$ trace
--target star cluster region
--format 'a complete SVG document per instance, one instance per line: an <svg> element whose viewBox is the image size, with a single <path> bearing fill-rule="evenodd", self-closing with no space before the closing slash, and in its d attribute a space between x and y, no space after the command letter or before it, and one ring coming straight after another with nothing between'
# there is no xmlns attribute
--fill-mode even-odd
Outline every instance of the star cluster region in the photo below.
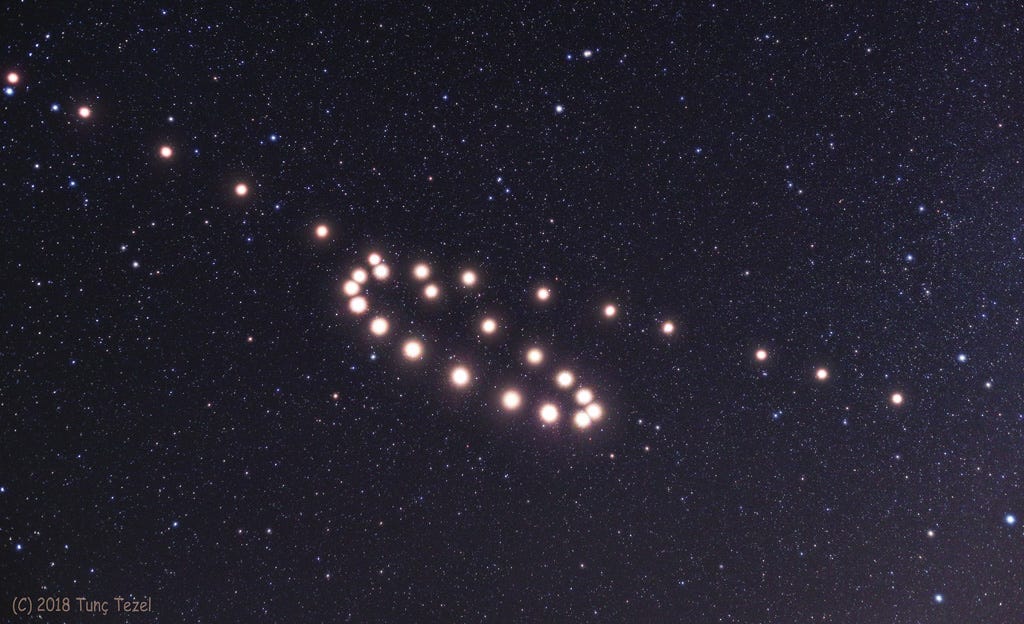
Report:
<svg viewBox="0 0 1024 624"><path fill-rule="evenodd" d="M1024 100L1022 10L1011 3L812 4L700 2L646 7L375 5L330 8L290 3L195 8L135 2L130 10L7 3L1 10L0 103L3 293L0 405L0 605L17 596L153 597L152 621L372 621L1019 622L1022 616L1022 395L1021 104ZM375 308L356 320L343 286L353 265L375 251L387 257L394 279L414 280L417 259L446 272L435 297L391 297L386 336L420 332L452 341L488 313L496 316L492 342L436 360L427 341L419 368L369 331ZM524 379L524 344L533 339L558 355L599 398L604 417L581 431L563 406L557 423L547 422L529 386L518 386L523 414L507 412L503 381ZM489 297L451 297L468 265Z"/></svg>

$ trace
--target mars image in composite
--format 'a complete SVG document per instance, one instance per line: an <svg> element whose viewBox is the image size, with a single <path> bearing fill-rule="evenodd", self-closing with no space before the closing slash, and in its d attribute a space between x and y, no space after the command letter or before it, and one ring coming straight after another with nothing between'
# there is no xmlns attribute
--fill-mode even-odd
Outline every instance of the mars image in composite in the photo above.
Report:
<svg viewBox="0 0 1024 624"><path fill-rule="evenodd" d="M1014 3L702 2L673 3L88 3L12 2L0 7L0 259L0 614L10 622L419 622L1024 623L1024 175L1024 8Z"/></svg>

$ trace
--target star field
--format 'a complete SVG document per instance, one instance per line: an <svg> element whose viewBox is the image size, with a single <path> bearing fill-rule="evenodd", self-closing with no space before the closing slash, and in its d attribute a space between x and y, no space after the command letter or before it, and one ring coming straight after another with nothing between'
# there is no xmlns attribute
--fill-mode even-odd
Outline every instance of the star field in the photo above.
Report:
<svg viewBox="0 0 1024 624"><path fill-rule="evenodd" d="M75 600L152 599L152 613L112 614L116 620L167 622L1021 622L1024 599L1024 463L1022 190L1024 11L1013 3L770 3L742 7L715 1L672 5L209 5L55 6L21 3L0 7L0 190L4 203L0 390L0 610L15 622L18 598L70 597L73 610L35 613L37 621L83 621Z"/></svg>

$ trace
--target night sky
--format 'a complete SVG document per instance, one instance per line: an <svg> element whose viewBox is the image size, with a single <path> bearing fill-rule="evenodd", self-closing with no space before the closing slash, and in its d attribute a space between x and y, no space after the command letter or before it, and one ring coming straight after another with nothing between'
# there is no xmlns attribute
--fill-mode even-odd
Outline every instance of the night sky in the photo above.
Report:
<svg viewBox="0 0 1024 624"><path fill-rule="evenodd" d="M13 623L17 598L70 597L70 611L34 615L44 622L663 622L1012 623L1024 621L1024 294L1024 10L1012 3L742 3L707 1L634 5L369 3L351 6L123 4L124 8L11 2L0 9L0 279L0 612ZM152 613L80 614L76 598L111 602L116 596L152 602ZM378 253L388 279L345 284ZM591 388L602 410L592 420L573 399L578 387ZM523 360L531 344L545 350L540 367ZM422 341L418 360L402 353L408 338ZM389 321L386 336L369 331L378 314ZM576 378L567 390L554 383L563 368ZM431 269L422 283L412 271L419 261Z"/></svg>

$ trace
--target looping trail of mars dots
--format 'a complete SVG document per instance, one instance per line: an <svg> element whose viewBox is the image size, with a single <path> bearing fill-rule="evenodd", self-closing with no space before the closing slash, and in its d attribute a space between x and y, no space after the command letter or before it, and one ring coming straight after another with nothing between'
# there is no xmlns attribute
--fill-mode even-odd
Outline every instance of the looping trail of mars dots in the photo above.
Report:
<svg viewBox="0 0 1024 624"><path fill-rule="evenodd" d="M376 339L383 339L399 332L406 332L401 344L401 356L408 361L419 361L431 355L428 344L421 338L396 325L395 321L382 314L374 314L369 291L369 280L385 281L393 277L391 268L380 253L374 251L366 259L366 264L354 267L342 287L342 293L347 299L347 311L356 318L367 317L367 331ZM555 366L549 371L548 380L561 392L571 395L571 400L560 403L542 398L534 406L537 418L543 426L554 426L571 413L571 422L576 429L585 430L598 424L605 416L607 411L593 389L583 384L574 370ZM434 279L434 269L425 263L417 263L411 267L408 274L418 286L420 300L433 301L441 297L444 286ZM510 386L501 390L498 402L501 409L510 412L520 412L529 404L532 394L519 387ZM467 364L458 362L449 367L447 383L457 390L469 390L479 374ZM538 345L528 345L523 349L522 365L531 369L540 369L557 359ZM476 330L480 336L494 337L501 333L502 323L491 317L481 319ZM459 274L457 287L472 289L480 287L481 278L475 271L468 269ZM24 85L23 75L12 69L5 74L5 91L9 96ZM79 103L74 112L82 123L100 123L90 103ZM251 198L251 180L234 180L229 183L237 200ZM619 303L609 301L601 304L599 312L608 321L614 321L621 313ZM156 157L165 161L174 161L176 154L175 145L161 144L154 147ZM825 366L818 366L808 376L818 384L832 382L832 372ZM553 295L551 286L541 285L532 292L537 305L547 304ZM667 338L674 337L679 329L674 319L658 319L660 331ZM766 348L758 347L751 356L757 366L768 366L772 356ZM321 223L313 227L313 236L322 241L330 240L332 233L328 225ZM887 399L892 407L903 406L907 398L903 391L894 388Z"/></svg>

